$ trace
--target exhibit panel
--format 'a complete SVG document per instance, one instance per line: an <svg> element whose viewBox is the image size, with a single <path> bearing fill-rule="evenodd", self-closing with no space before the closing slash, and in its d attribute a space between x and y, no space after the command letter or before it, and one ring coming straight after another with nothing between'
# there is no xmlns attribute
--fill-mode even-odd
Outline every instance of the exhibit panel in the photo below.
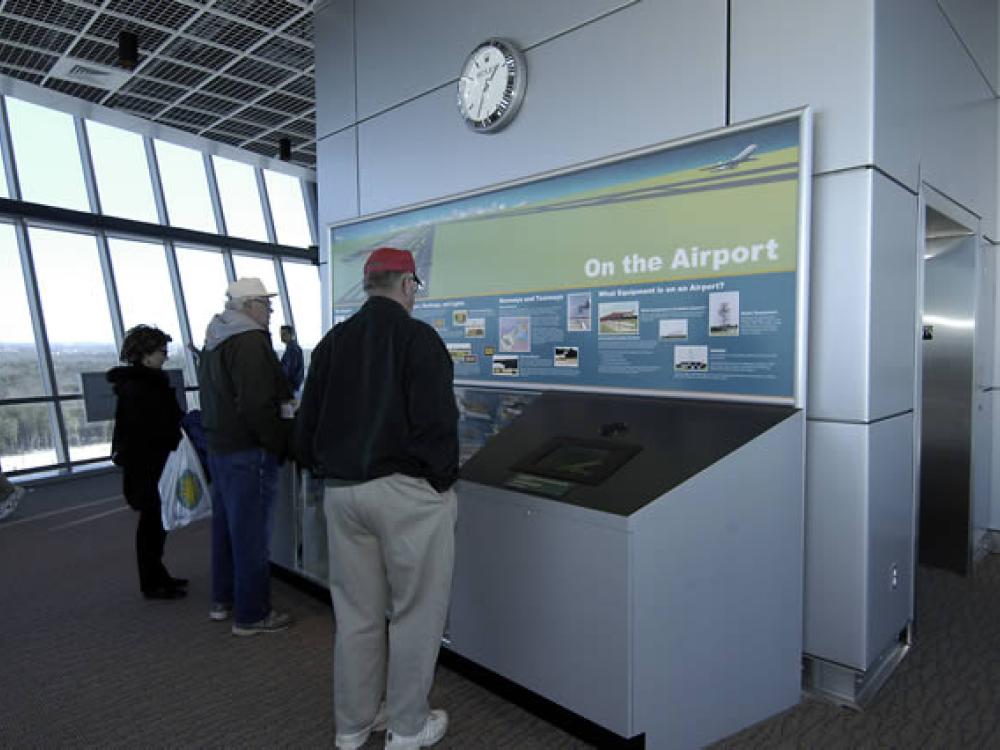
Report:
<svg viewBox="0 0 1000 750"><path fill-rule="evenodd" d="M437 331L453 364L459 415L460 478L454 585L444 644L455 653L625 739L646 738L647 747L692 747L714 740L794 704L798 697L802 635L802 559L811 182L811 116L805 108L430 204L330 225L326 239L334 329L364 305L363 266L373 249L387 245L412 251L420 284L412 314ZM306 479L299 490L294 565L308 578L325 581L327 554L319 487Z"/></svg>
<svg viewBox="0 0 1000 750"><path fill-rule="evenodd" d="M389 245L413 251L422 287L412 314L437 329L453 358L456 384L680 395L804 404L807 310L811 119L805 109L697 137L635 152L451 200L334 225L329 238L335 324L351 316L366 300L361 284L364 261L375 247Z"/></svg>
<svg viewBox="0 0 1000 750"><path fill-rule="evenodd" d="M530 402L520 416L463 465L453 593L447 643L449 649L625 738L646 734L647 747L697 747L795 704L799 698L802 613L803 413L791 407L548 392Z"/></svg>

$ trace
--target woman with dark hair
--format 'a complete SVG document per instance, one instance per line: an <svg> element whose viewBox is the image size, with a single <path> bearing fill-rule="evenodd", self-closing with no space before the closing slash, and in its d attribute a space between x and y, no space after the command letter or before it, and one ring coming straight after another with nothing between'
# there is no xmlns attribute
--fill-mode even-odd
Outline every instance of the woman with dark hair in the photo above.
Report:
<svg viewBox="0 0 1000 750"><path fill-rule="evenodd" d="M112 440L112 461L123 468L123 493L128 504L140 513L136 535L136 553L141 591L147 599L175 599L185 596L187 580L170 576L162 562L166 533L161 522L161 501L158 489L158 482L169 454L177 447L181 438L180 423L183 413L162 367L167 357L167 344L172 338L154 326L138 325L127 332L119 358L128 365L112 368L106 375L117 396L116 418Z"/></svg>

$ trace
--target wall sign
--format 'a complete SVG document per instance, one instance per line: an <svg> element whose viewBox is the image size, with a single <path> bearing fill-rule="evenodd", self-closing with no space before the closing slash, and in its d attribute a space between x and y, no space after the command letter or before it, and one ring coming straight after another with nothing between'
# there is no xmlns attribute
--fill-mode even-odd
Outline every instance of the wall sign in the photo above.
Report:
<svg viewBox="0 0 1000 750"><path fill-rule="evenodd" d="M458 384L613 391L804 403L811 118L803 110L444 202L331 226L331 261L335 323L354 313L363 302L361 268L370 250L385 243L414 251L418 274L426 285L413 313L437 329L452 355Z"/></svg>

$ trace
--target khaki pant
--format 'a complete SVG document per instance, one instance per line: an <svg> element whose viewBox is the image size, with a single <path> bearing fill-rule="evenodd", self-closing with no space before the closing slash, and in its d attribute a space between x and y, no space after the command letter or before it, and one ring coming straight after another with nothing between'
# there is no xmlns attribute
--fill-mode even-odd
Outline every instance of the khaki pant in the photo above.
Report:
<svg viewBox="0 0 1000 750"><path fill-rule="evenodd" d="M398 473L357 485L325 488L324 498L329 548L329 579L336 623L334 651L334 704L337 733L354 733L369 725L385 695L390 730L406 736L420 732L429 713L428 699L449 603L454 556L454 527L458 512L454 490L438 493L426 481Z"/></svg>

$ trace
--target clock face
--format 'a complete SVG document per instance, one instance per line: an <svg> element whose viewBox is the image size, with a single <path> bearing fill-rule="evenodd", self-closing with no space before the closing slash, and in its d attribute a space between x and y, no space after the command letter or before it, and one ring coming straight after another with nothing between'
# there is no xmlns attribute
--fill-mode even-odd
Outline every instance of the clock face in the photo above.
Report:
<svg viewBox="0 0 1000 750"><path fill-rule="evenodd" d="M524 58L512 43L499 39L490 39L477 47L469 56L463 68L458 84L457 102L459 110L469 127L478 132L495 132L509 123L517 112L522 99L526 81Z"/></svg>

